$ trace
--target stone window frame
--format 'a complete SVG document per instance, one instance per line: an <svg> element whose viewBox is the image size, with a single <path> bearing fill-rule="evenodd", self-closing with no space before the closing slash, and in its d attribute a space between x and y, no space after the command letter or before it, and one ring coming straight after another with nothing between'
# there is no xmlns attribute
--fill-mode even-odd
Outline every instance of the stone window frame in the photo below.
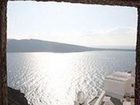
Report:
<svg viewBox="0 0 140 105"><path fill-rule="evenodd" d="M135 105L140 105L140 0L9 0L10 1L37 1L37 2L41 1L45 2L49 1L64 2L76 3L91 4L111 5L125 6L136 7L138 12L137 29L137 36L136 53L136 62L135 75L136 73L135 82ZM8 105L8 99L7 94L8 96L7 89L7 63L6 59L7 47L7 4L8 0L1 0L0 1L0 105Z"/></svg>

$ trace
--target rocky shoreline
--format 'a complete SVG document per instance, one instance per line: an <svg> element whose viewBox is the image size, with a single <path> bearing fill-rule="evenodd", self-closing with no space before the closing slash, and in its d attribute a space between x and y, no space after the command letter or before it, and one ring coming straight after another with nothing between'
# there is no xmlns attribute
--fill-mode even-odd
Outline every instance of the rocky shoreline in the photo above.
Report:
<svg viewBox="0 0 140 105"><path fill-rule="evenodd" d="M8 88L8 105L29 105L27 99L23 96L26 96L18 90L13 89L9 87Z"/></svg>

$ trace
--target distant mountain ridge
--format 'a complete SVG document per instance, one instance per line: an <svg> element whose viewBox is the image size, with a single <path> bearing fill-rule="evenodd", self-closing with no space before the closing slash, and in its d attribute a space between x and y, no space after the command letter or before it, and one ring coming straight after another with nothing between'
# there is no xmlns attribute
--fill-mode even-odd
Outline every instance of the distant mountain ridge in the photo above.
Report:
<svg viewBox="0 0 140 105"><path fill-rule="evenodd" d="M33 39L27 40L29 39L18 40L12 39L8 39L8 43L7 50L9 52L48 52L63 53L78 52L90 51L101 50L117 50L121 51L119 50L128 51L134 51L134 49L112 49L96 48L86 47L78 45L67 44L63 43L56 42L46 41Z"/></svg>

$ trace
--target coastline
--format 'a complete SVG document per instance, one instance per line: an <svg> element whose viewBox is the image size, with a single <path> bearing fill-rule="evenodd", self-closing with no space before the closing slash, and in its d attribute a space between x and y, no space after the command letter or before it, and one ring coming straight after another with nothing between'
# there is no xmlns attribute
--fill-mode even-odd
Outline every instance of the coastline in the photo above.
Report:
<svg viewBox="0 0 140 105"><path fill-rule="evenodd" d="M26 96L18 90L13 89L9 87L8 88L8 105L29 105L27 99L23 96Z"/></svg>

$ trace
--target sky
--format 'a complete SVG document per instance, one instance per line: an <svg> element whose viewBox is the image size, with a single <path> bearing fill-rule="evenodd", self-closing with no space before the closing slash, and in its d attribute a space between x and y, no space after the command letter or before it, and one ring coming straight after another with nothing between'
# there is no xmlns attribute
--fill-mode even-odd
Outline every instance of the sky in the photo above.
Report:
<svg viewBox="0 0 140 105"><path fill-rule="evenodd" d="M133 7L108 6L83 4L75 4L67 3L61 2L63 3L49 2L43 2L27 1L29 2L21 1L16 1L12 2L8 2L8 9L7 13L8 21L8 27L7 31L8 35L8 38L13 39L37 39L51 41L67 43L80 45L93 47L94 46L135 46L136 44L137 22L137 9Z"/></svg>

